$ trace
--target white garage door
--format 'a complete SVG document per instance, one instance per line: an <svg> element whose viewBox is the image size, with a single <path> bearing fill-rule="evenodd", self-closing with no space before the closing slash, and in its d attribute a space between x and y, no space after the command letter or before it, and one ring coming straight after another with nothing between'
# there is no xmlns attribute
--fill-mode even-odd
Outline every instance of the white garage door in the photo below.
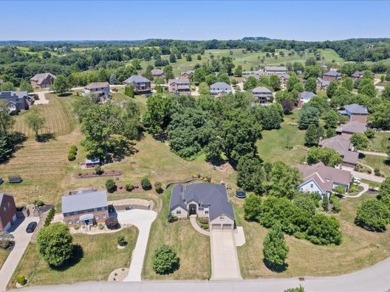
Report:
<svg viewBox="0 0 390 292"><path fill-rule="evenodd" d="M212 229L216 230L220 230L221 229L221 225L219 224L212 224Z"/></svg>
<svg viewBox="0 0 390 292"><path fill-rule="evenodd" d="M222 229L225 230L231 230L232 229L232 225L230 224L223 224Z"/></svg>

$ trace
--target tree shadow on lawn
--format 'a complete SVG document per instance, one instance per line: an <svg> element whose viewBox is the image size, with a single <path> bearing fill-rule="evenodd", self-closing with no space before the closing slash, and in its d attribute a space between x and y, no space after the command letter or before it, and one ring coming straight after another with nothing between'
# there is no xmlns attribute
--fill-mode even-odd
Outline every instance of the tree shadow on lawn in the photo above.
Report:
<svg viewBox="0 0 390 292"><path fill-rule="evenodd" d="M286 263L283 265L275 265L271 263L270 263L264 259L263 258L263 262L268 269L272 271L277 273L281 273L287 270L288 266L288 264Z"/></svg>
<svg viewBox="0 0 390 292"><path fill-rule="evenodd" d="M42 143L47 142L51 140L54 140L55 138L55 134L53 133L44 133L46 134L42 134L38 135L36 141Z"/></svg>
<svg viewBox="0 0 390 292"><path fill-rule="evenodd" d="M390 166L390 159L386 159L382 162L387 166Z"/></svg>
<svg viewBox="0 0 390 292"><path fill-rule="evenodd" d="M51 266L52 269L58 271L64 271L76 265L82 260L84 256L84 252L82 246L78 244L76 244L74 245L73 246L72 254L71 258L64 262L61 266L55 267L56 266Z"/></svg>

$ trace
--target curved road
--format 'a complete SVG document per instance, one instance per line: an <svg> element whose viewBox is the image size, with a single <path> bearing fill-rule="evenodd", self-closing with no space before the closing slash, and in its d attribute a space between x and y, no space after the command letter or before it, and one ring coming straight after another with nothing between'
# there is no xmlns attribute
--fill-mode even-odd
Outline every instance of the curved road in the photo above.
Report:
<svg viewBox="0 0 390 292"><path fill-rule="evenodd" d="M270 292L274 291L281 292L288 288L298 287L300 284L309 292L313 291L320 292L324 291L341 292L364 292L368 291L373 292L383 292L390 291L390 258L389 258L373 266L363 270L341 276L327 277L307 277L301 281L297 278L279 279L246 280L226 281L154 281L132 282L90 282L68 285L46 286L26 288L22 291L39 292L47 292L51 291L66 292L83 292L87 291L102 292L118 292L125 291L154 292L168 291L173 292L180 292L184 291L189 292L201 291L224 292L252 292L265 291Z"/></svg>

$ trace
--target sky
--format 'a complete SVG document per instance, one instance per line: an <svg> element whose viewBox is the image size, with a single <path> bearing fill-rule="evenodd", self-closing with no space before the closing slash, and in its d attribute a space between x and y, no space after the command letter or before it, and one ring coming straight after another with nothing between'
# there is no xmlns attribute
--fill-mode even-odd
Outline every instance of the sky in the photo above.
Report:
<svg viewBox="0 0 390 292"><path fill-rule="evenodd" d="M94 1L90 0L78 1L58 1L54 0L40 1L0 1L0 40L139 40L151 38L164 38L189 40L228 39L240 39L247 36L262 36L278 39L313 40L331 40L366 37L390 37L390 1L232 1L207 1L203 0L193 1L180 0L174 1Z"/></svg>

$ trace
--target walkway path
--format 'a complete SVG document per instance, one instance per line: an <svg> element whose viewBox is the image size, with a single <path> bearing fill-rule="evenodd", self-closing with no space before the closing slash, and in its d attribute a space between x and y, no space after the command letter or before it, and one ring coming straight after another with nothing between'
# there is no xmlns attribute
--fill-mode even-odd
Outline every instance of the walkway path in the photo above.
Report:
<svg viewBox="0 0 390 292"><path fill-rule="evenodd" d="M203 229L197 224L196 219L196 215L191 215L190 217L190 221L192 226L195 230L203 235L210 236L210 232Z"/></svg>
<svg viewBox="0 0 390 292"><path fill-rule="evenodd" d="M20 222L17 221L18 226L16 226L15 230L10 232L14 237L15 245L13 249L8 256L0 271L0 291L5 291L8 283L10 281L13 274L28 245L30 242L33 233L27 233L26 228L29 223L34 221L39 223L39 217L29 217L24 219L24 221Z"/></svg>
<svg viewBox="0 0 390 292"><path fill-rule="evenodd" d="M147 210L131 209L133 210L122 211L118 211L118 220L120 224L129 224L134 225L138 228L139 232L136 244L132 254L129 272L128 276L122 281L141 281L141 277L144 261L150 231L151 225L155 219L157 215L156 211Z"/></svg>
<svg viewBox="0 0 390 292"><path fill-rule="evenodd" d="M212 273L211 280L234 280L241 279L240 269L239 264L234 236L232 230L212 230L210 239L211 247L211 253Z"/></svg>
<svg viewBox="0 0 390 292"><path fill-rule="evenodd" d="M354 171L352 171L352 175L355 177L356 177L367 180L379 183L381 183L385 180L384 179L383 177L376 176L372 174L363 173Z"/></svg>
<svg viewBox="0 0 390 292"><path fill-rule="evenodd" d="M384 157L386 158L389 157L387 153L381 152L364 151L362 151L358 150L360 151L357 152L367 155L370 155Z"/></svg>
<svg viewBox="0 0 390 292"><path fill-rule="evenodd" d="M34 101L34 105L45 105L49 103L49 100L47 100L45 94L47 93L45 92L38 92L34 93L37 94L39 99Z"/></svg>
<svg viewBox="0 0 390 292"><path fill-rule="evenodd" d="M344 195L344 197L351 198L357 198L361 196L366 192L368 191L369 187L369 185L365 183L360 183L360 186L364 187L363 188L363 190L356 195Z"/></svg>

